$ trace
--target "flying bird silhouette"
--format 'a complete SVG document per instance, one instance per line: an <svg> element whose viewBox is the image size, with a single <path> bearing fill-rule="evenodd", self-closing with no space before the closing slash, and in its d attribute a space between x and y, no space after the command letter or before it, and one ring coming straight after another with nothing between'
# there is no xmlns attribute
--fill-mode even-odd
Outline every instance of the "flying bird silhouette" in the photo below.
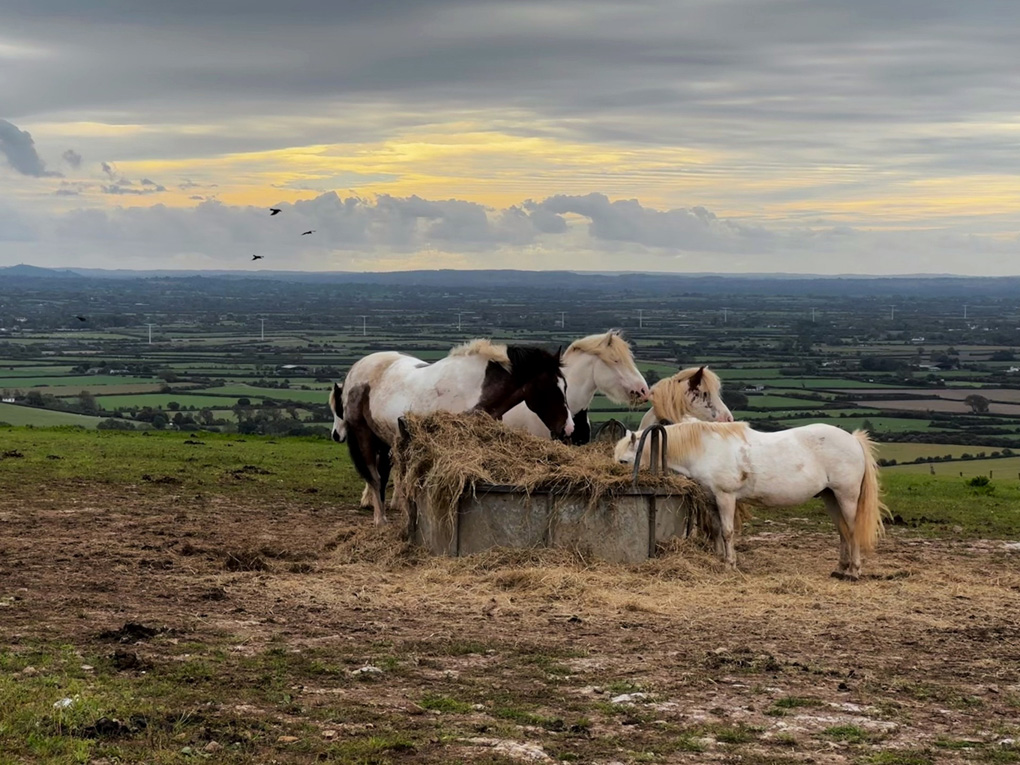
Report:
<svg viewBox="0 0 1020 765"><path fill-rule="evenodd" d="M274 216L281 212L281 208L270 208L270 212L271 216Z"/></svg>
<svg viewBox="0 0 1020 765"><path fill-rule="evenodd" d="M254 261L259 259L263 259L264 257L265 256L253 254L252 256L252 260Z"/></svg>
<svg viewBox="0 0 1020 765"><path fill-rule="evenodd" d="M76 319L83 322L87 321L87 317L80 315L76 315Z"/></svg>
<svg viewBox="0 0 1020 765"><path fill-rule="evenodd" d="M306 231L301 234L302 236L309 235L315 233L315 230L309 230L307 231Z"/></svg>

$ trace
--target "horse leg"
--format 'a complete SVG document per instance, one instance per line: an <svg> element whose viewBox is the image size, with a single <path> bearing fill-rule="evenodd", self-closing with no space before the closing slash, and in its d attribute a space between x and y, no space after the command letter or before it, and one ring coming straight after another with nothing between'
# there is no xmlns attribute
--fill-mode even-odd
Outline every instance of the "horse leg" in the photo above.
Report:
<svg viewBox="0 0 1020 765"><path fill-rule="evenodd" d="M736 559L734 543L734 527L736 507L736 497L732 494L725 493L716 495L716 504L718 508L724 552L724 559L727 567L736 569Z"/></svg>
<svg viewBox="0 0 1020 765"><path fill-rule="evenodd" d="M822 498L829 514L836 526L840 538L838 567L831 573L834 578L849 578L848 571L851 565L850 547L851 539L847 536L853 532L852 518L848 526L839 502L831 489L827 489L822 494Z"/></svg>
<svg viewBox="0 0 1020 765"><path fill-rule="evenodd" d="M374 521L377 526L386 523L385 510L385 496L390 472L392 465L392 460L389 448L380 441L376 459L376 468L378 475L378 486L374 496L375 503L374 512Z"/></svg>
<svg viewBox="0 0 1020 765"><path fill-rule="evenodd" d="M855 527L857 512L857 506L860 493L859 487L851 487L845 491L835 491L835 497L841 512L843 520L848 530L848 565L844 573L847 578L855 581L859 579L862 566L861 553L859 541L855 534Z"/></svg>
<svg viewBox="0 0 1020 765"><path fill-rule="evenodd" d="M372 498L374 489L369 483L366 483L361 496L360 505L359 505L361 509L371 509L375 506Z"/></svg>

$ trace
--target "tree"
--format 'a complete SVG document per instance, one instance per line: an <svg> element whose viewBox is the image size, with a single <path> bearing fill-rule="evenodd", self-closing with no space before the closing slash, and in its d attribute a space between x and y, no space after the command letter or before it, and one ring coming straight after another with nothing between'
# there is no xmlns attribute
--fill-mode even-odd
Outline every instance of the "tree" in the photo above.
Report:
<svg viewBox="0 0 1020 765"><path fill-rule="evenodd" d="M78 399L80 411L86 414L95 414L99 412L99 408L95 396L90 392L86 390L82 390L79 394Z"/></svg>
<svg viewBox="0 0 1020 765"><path fill-rule="evenodd" d="M157 430L161 430L165 428L168 423L168 419L163 413L158 413L154 415L151 421L152 427Z"/></svg>
<svg viewBox="0 0 1020 765"><path fill-rule="evenodd" d="M722 391L722 398L727 407L731 409L746 409L749 402L748 396L738 389L724 387Z"/></svg>
<svg viewBox="0 0 1020 765"><path fill-rule="evenodd" d="M968 405L973 413L984 413L988 412L989 406L989 400L985 397L979 394L971 394L964 399L964 403Z"/></svg>
<svg viewBox="0 0 1020 765"><path fill-rule="evenodd" d="M658 382L661 378L660 374L654 369L647 369L644 374L644 377L648 386L651 386Z"/></svg>

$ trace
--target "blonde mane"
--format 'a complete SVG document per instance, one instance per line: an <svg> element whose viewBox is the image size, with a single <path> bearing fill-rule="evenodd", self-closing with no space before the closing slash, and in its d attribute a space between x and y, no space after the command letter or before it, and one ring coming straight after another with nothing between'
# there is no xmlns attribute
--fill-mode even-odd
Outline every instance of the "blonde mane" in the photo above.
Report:
<svg viewBox="0 0 1020 765"><path fill-rule="evenodd" d="M585 353L593 355L610 364L619 362L633 366L634 360L630 344L620 336L618 330L610 330L609 332L590 335L572 342L564 354L565 358L572 353Z"/></svg>
<svg viewBox="0 0 1020 765"><path fill-rule="evenodd" d="M740 438L746 440L746 433L749 427L748 423L744 422L719 423L699 421L691 421L683 423L666 426L667 440L666 448L667 458L680 460L700 453L703 448L705 435L712 433L718 434L725 438Z"/></svg>
<svg viewBox="0 0 1020 765"><path fill-rule="evenodd" d="M336 394L337 388L335 385L331 389L329 395L328 400L331 411L335 416L336 412Z"/></svg>
<svg viewBox="0 0 1020 765"><path fill-rule="evenodd" d="M654 384L651 389L652 408L657 420L679 424L689 412L688 402L685 394L688 387L687 382L702 367L692 367L683 370ZM721 381L717 374L705 367L700 388L715 396L719 395L721 388Z"/></svg>
<svg viewBox="0 0 1020 765"><path fill-rule="evenodd" d="M490 339L478 338L467 342L452 349L448 355L449 357L464 356L477 356L497 363L509 370L511 363L507 353L506 345L492 343Z"/></svg>

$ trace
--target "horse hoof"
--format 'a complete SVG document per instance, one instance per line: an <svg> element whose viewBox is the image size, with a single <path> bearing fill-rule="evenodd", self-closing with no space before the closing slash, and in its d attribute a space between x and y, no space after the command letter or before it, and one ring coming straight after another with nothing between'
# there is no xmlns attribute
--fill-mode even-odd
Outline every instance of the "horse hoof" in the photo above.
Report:
<svg viewBox="0 0 1020 765"><path fill-rule="evenodd" d="M858 581L860 576L840 571L834 571L829 575L833 578L839 579L845 581Z"/></svg>

